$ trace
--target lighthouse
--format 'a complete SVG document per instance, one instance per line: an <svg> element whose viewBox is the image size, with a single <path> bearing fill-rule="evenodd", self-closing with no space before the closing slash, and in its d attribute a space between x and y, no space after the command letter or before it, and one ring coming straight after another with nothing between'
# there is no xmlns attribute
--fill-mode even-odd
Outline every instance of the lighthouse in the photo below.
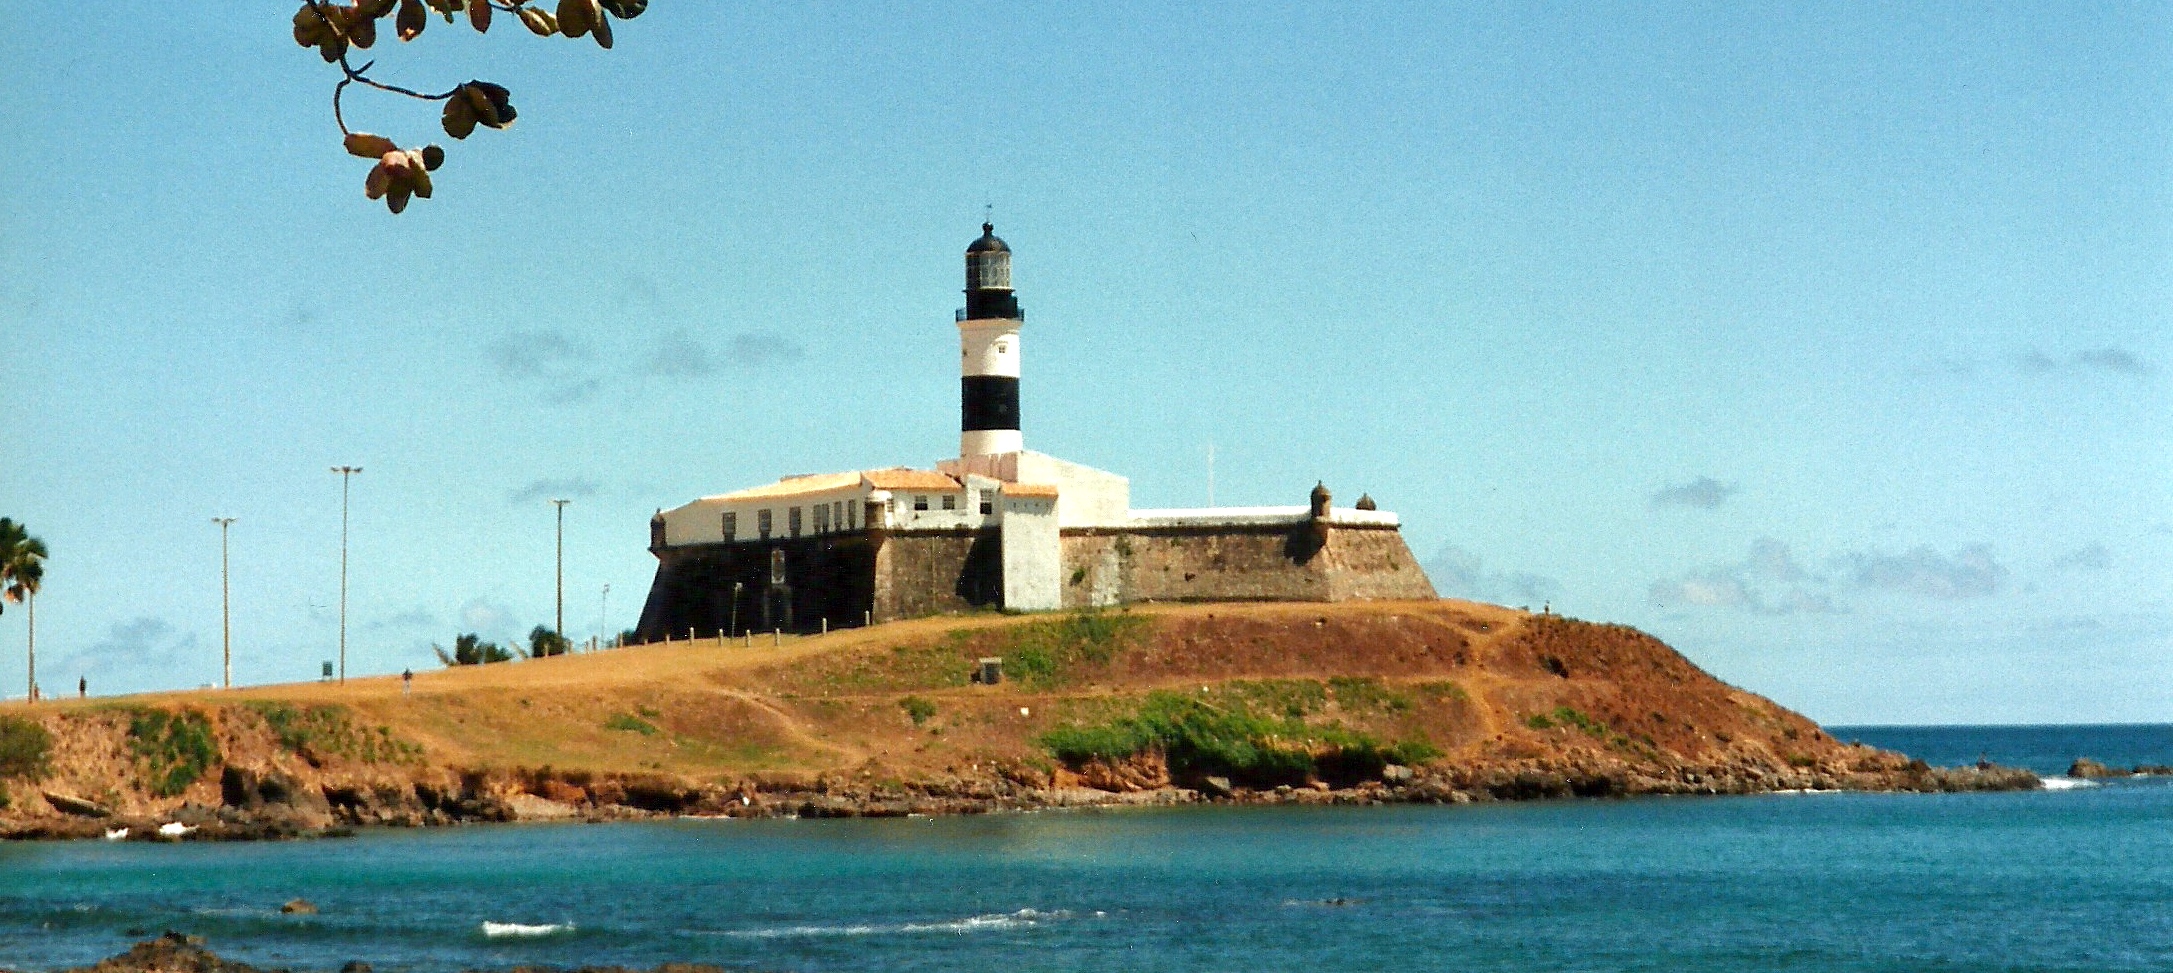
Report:
<svg viewBox="0 0 2173 973"><path fill-rule="evenodd" d="M961 346L961 458L1017 453L1024 449L1020 423L1020 332L1025 318L1012 288L1009 247L993 233L993 224L984 222L982 235L966 249L966 306L956 314Z"/></svg>

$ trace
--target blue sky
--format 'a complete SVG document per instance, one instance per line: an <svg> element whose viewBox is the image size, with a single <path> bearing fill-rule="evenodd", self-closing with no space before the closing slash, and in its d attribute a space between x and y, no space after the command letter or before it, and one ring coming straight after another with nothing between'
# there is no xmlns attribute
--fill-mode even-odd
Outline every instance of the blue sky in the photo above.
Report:
<svg viewBox="0 0 2173 973"><path fill-rule="evenodd" d="M415 45L380 44L380 76L430 89L478 76L511 88L519 123L451 144L426 105L356 91L346 105L354 128L450 147L435 197L394 218L360 196L366 164L341 153L328 105L335 73L287 37L291 4L23 4L0 39L0 130L11 150L0 214L0 513L26 521L53 549L39 612L40 675L51 692L87 673L95 691L202 685L218 676L218 516L232 516L237 680L308 679L336 641L340 463L365 467L354 480L350 668L359 674L435 664L428 647L464 630L511 638L552 617L550 496L567 496L568 631L580 636L632 623L655 563L643 548L650 511L788 473L934 461L956 450L955 333L961 253L991 203L1029 312L1023 405L1029 446L1129 475L1140 507L1202 504L1211 442L1221 503L1297 503L1315 480L1395 509L1442 591L1645 627L1717 675L1831 722L2146 721L2173 713L2173 401L2173 5L1562 6L1513 11L1430 4L716 4L666 0L619 31L617 48L434 25ZM0 686L21 693L23 612L0 614Z"/></svg>

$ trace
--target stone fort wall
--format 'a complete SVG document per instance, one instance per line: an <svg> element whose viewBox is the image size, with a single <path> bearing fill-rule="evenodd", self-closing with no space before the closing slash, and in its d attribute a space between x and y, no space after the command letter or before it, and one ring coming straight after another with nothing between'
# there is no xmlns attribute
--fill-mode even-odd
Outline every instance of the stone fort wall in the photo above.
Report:
<svg viewBox="0 0 2173 973"><path fill-rule="evenodd" d="M936 532L868 531L756 542L658 548L660 564L635 635L645 641L742 631L808 632L904 618L1000 607L1003 587L1000 535L995 528ZM1153 601L1334 601L1368 599L1433 599L1437 594L1395 528L1306 523L1289 525L1074 529L1063 532L1063 605L1068 608ZM772 551L784 552L785 585L771 586Z"/></svg>
<svg viewBox="0 0 2173 973"><path fill-rule="evenodd" d="M1094 529L1066 532L1063 539L1067 572L1064 603L1067 608L1151 601L1336 601L1356 599L1433 599L1436 593L1395 528L1304 525L1290 526Z"/></svg>

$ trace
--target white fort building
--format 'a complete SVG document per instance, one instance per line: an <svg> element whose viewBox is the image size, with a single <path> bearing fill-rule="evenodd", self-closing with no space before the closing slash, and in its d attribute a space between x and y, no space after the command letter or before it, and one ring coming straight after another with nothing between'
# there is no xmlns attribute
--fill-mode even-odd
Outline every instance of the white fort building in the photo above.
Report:
<svg viewBox="0 0 2173 973"><path fill-rule="evenodd" d="M1363 499L1353 508L1331 506L1328 490L1316 485L1304 506L1132 510L1126 477L1025 449L1020 420L1023 313L1013 290L1010 249L986 223L966 252L966 306L955 314L961 350L961 433L959 454L929 470L887 468L789 477L774 483L695 500L652 517L649 547L661 562L636 633L644 640L777 629L801 631L975 608L1042 610L1144 601L1333 600L1435 597L1433 589L1400 537L1398 518Z"/></svg>

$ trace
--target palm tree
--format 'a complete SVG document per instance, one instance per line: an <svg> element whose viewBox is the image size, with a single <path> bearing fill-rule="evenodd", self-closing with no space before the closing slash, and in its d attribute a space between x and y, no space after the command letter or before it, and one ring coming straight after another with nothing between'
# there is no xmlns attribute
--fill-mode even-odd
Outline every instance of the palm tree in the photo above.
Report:
<svg viewBox="0 0 2173 973"><path fill-rule="evenodd" d="M34 702L37 697L35 670L35 616L34 599L42 580L43 563L48 552L42 541L30 536L22 525L8 518L0 518L0 604L10 601L26 605L28 626L28 669L29 699Z"/></svg>

